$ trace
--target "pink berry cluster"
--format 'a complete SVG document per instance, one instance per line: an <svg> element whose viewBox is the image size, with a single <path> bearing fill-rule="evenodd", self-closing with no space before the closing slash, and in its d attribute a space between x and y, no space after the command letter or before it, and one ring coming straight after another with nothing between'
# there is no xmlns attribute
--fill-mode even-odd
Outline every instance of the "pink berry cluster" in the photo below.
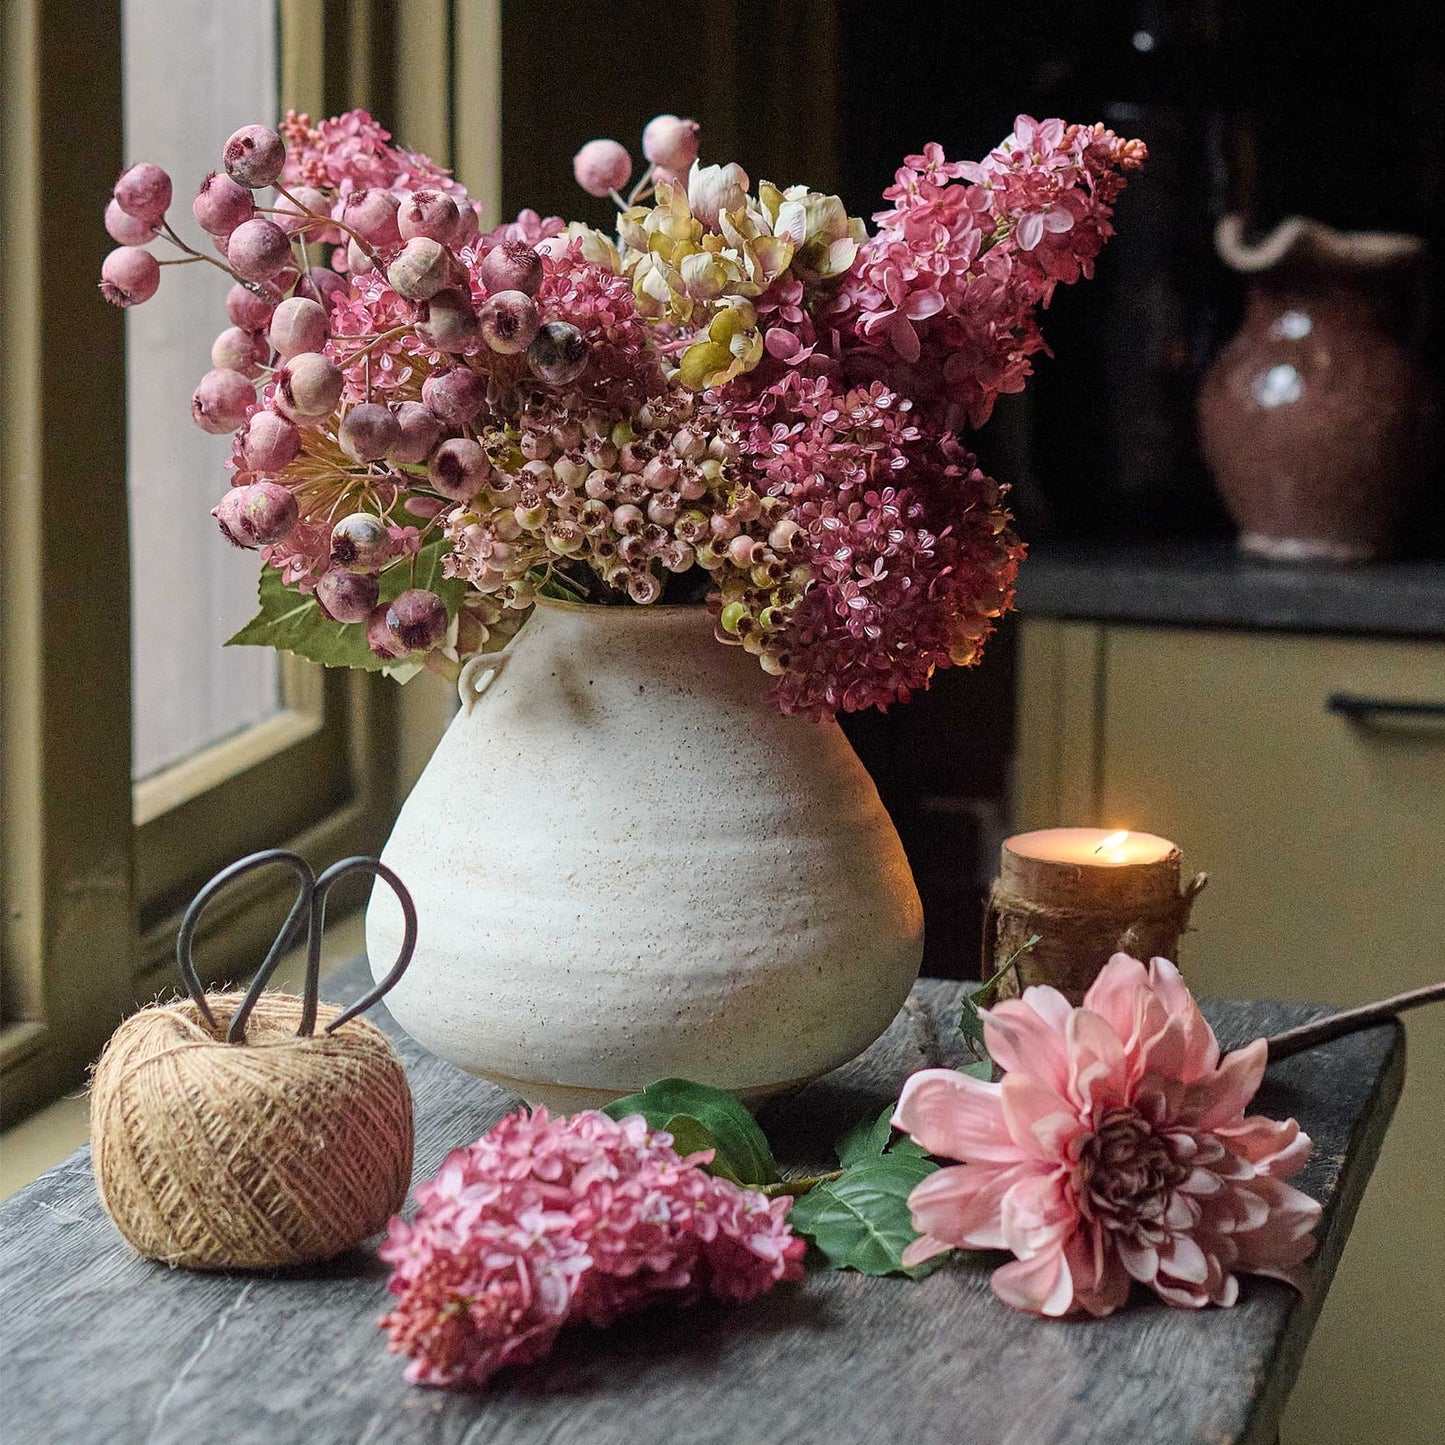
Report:
<svg viewBox="0 0 1445 1445"><path fill-rule="evenodd" d="M447 567L485 595L525 586L526 577L561 561L585 564L606 586L645 606L660 599L666 577L698 567L713 573L723 566L725 550L746 523L762 517L765 505L739 469L737 437L731 422L685 395L643 405L630 420L616 421L606 409L575 413L559 408L538 408L521 420L520 431L483 434L475 457L484 476L474 497L447 518L447 535L455 549Z"/></svg>
<svg viewBox="0 0 1445 1445"><path fill-rule="evenodd" d="M542 1108L506 1117L476 1143L448 1155L435 1179L417 1188L418 1213L411 1223L395 1217L380 1256L394 1267L389 1287L397 1301L383 1320L392 1351L409 1356L408 1379L434 1385L483 1385L500 1367L531 1362L547 1354L563 1325L579 1321L598 1326L659 1301L690 1302L705 1294L745 1302L782 1281L801 1279L804 1244L785 1223L791 1198L771 1199L705 1172L712 1151L679 1157L669 1136L635 1115L618 1122L595 1110L555 1120Z"/></svg>
<svg viewBox="0 0 1445 1445"><path fill-rule="evenodd" d="M214 510L225 536L279 571L282 585L315 602L317 627L358 628L383 666L424 665L454 677L465 657L515 630L540 595L601 603L708 602L720 641L756 655L782 710L814 717L906 699L940 667L972 663L1010 597L1021 554L999 486L980 472L956 428L985 421L998 394L1020 388L1043 341L1036 318L1058 284L1087 276L1110 231L1111 204L1145 150L1103 129L1018 117L1013 134L979 165L948 161L936 144L905 160L874 235L833 196L751 180L738 164L700 165L696 122L663 114L644 129L642 174L619 141L588 141L574 159L580 186L619 205L617 235L531 212L483 234L476 205L442 168L397 146L369 115L358 110L314 125L305 115L236 131L191 206L213 249L190 247L167 221L172 181L148 162L122 174L105 217L118 246L102 266L102 294L123 307L154 295L163 264L212 264L232 276L227 321L191 401L197 425L233 436L233 485ZM442 581L416 585L422 553L437 561ZM147 248L160 240L181 253L162 264Z"/></svg>

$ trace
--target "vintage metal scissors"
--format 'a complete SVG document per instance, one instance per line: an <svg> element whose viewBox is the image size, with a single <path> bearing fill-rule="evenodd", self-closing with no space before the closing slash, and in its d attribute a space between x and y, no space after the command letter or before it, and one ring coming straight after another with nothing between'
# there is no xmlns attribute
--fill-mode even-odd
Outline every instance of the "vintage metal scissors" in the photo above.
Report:
<svg viewBox="0 0 1445 1445"><path fill-rule="evenodd" d="M301 856L283 849L269 849L249 855L221 870L197 893L186 910L177 936L176 959L188 992L211 1027L217 1026L193 960L193 937L203 911L216 895L245 875L271 864L283 864L298 875L297 898L229 1025L226 1037L228 1043L244 1043L247 1019L287 950L297 941L304 927L308 941L302 1012L297 1037L313 1037L317 1020L321 955L327 896L337 881L357 873L369 873L387 883L397 897L404 915L404 935L400 952L390 971L375 987L324 1027L329 1034L376 1003L400 980L412 958L418 933L415 904L401 879L381 861L363 855L339 860L318 877Z"/></svg>

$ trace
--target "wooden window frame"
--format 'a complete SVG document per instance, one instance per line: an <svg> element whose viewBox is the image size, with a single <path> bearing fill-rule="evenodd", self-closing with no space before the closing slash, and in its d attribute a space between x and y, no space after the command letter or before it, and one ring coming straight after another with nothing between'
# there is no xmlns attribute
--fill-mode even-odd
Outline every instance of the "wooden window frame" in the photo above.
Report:
<svg viewBox="0 0 1445 1445"><path fill-rule="evenodd" d="M321 862L380 847L398 800L416 777L455 707L453 689L428 674L401 690L381 676L330 672L285 658L280 712L133 787L123 317L99 305L90 282L110 245L98 221L107 185L122 166L121 0L6 0L3 23L3 114L9 157L0 213L7 256L0 278L5 365L0 370L0 579L8 607L0 745L0 900L0 1127L83 1081L84 1070L124 1013L174 986L173 941L181 907L209 871L250 848L280 843ZM455 164L494 217L500 188L498 0L278 0L281 104L318 115L367 104L409 144ZM255 874L208 911L197 955L213 979L243 977L265 949L285 908L284 886Z"/></svg>

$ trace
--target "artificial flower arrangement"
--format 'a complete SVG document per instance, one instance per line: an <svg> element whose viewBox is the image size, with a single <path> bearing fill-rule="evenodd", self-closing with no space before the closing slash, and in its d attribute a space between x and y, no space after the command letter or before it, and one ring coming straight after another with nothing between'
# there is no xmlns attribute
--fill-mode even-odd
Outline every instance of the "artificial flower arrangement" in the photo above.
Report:
<svg viewBox="0 0 1445 1445"><path fill-rule="evenodd" d="M511 637L538 596L629 606L693 601L711 608L719 641L756 655L782 711L815 717L905 699L940 667L973 663L1011 595L1021 553L1002 496L959 437L1025 381L1043 341L1036 316L1058 285L1086 277L1109 234L1112 203L1146 151L1105 129L1018 117L1011 135L979 164L950 162L936 144L904 160L872 234L833 197L751 181L738 165L700 166L695 123L661 115L643 133L647 169L627 196L633 161L616 141L590 141L574 160L582 188L619 204L617 235L529 212L484 235L475 204L451 177L358 111L313 126L304 115L235 132L191 207L217 254L189 246L170 225L171 178L146 162L121 175L105 220L119 247L103 264L102 292L121 306L153 296L164 264L214 264L232 275L228 319L191 404L198 425L233 437L233 484L214 512L232 542L262 552L261 612L233 641L274 645L327 664L456 676L462 661ZM1234 1303L1241 1271L1298 1279L1320 1208L1282 1181L1302 1167L1311 1146L1296 1124L1244 1115L1266 1063L1264 1040L1225 1057L1173 965L1118 955L1076 1009L1049 987L962 1017L977 1063L913 1075L898 1102L839 1139L837 1171L783 1181L759 1125L728 1093L675 1078L570 1119L518 1113L448 1159L383 1245L395 1300L382 1325L416 1381L479 1386L501 1367L540 1358L568 1322L603 1323L658 1300L748 1299L801 1276L806 1246L836 1268L915 1273L955 1250L1009 1250L992 1283L1006 1303L1044 1315L1117 1310L1137 1279L1177 1306ZM161 263L145 247L159 238L183 253Z"/></svg>
<svg viewBox="0 0 1445 1445"><path fill-rule="evenodd" d="M1047 986L981 1010L965 1003L964 1033L987 1051L965 1069L927 1069L910 1076L895 1107L860 1123L837 1142L840 1169L817 1177L781 1181L762 1130L730 1094L674 1079L598 1110L552 1120L544 1110L510 1115L474 1144L451 1154L434 1180L418 1188L415 1219L394 1219L381 1255L392 1265L393 1306L382 1322L392 1349L409 1357L408 1379L437 1385L482 1386L501 1367L540 1359L567 1323L603 1324L646 1305L714 1296L741 1302L801 1276L807 1244L830 1266L872 1274L919 1273L958 1251L1006 1251L1015 1257L992 1271L993 1292L1009 1306L1043 1316L1105 1316L1125 1305L1135 1280L1175 1307L1233 1306L1243 1272L1273 1276L1302 1289L1320 1204L1285 1182L1306 1164L1312 1144L1295 1123L1245 1113L1261 1082L1268 1054L1264 1038L1226 1056L1174 965L1114 955L1077 1009Z"/></svg>
<svg viewBox="0 0 1445 1445"><path fill-rule="evenodd" d="M155 294L163 265L210 263L232 276L228 317L191 404L202 429L234 435L232 486L214 512L228 539L262 554L261 613L232 641L273 645L327 664L454 676L467 656L503 645L539 595L627 605L698 601L712 608L718 640L755 654L781 710L813 717L905 699L939 667L971 664L1009 603L1021 555L999 485L983 474L958 432L986 421L999 394L1021 390L1043 341L1036 316L1058 285L1086 277L1109 234L1112 203L1146 149L1103 128L1018 117L1011 135L980 163L949 161L936 143L904 160L872 233L833 196L751 180L738 164L700 165L695 122L659 115L643 133L647 169L625 197L634 163L617 141L590 141L574 160L581 187L619 205L616 235L531 212L482 234L476 205L442 167L403 149L364 111L314 124L293 112L278 131L252 124L234 133L191 206L214 251L188 245L167 219L173 184L158 165L139 163L120 176L105 218L118 247L102 266L102 293L124 307ZM182 252L161 262L145 247L156 239Z"/></svg>

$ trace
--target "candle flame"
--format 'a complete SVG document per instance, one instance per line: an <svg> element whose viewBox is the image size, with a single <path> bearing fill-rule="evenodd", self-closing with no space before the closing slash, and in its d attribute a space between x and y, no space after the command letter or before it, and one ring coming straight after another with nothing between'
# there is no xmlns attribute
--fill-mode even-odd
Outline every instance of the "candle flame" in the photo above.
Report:
<svg viewBox="0 0 1445 1445"><path fill-rule="evenodd" d="M1112 853L1120 848L1128 839L1130 835L1129 830L1119 830L1105 837L1096 847L1093 851L1097 854Z"/></svg>

